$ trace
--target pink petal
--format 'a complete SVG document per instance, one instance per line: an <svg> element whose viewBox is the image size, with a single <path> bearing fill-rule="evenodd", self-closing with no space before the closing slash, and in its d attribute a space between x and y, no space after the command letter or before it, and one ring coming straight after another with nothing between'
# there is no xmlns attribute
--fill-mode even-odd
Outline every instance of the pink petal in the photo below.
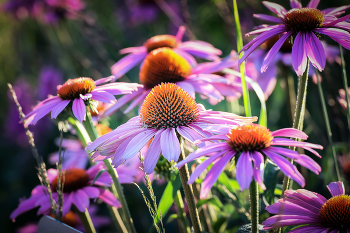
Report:
<svg viewBox="0 0 350 233"><path fill-rule="evenodd" d="M327 187L330 192L332 196L343 195L345 194L345 188L343 182L339 181L335 182L333 182L328 185Z"/></svg>
<svg viewBox="0 0 350 233"><path fill-rule="evenodd" d="M283 17L287 12L285 8L282 6L278 4L265 1L261 2L271 11L278 15L279 17Z"/></svg>
<svg viewBox="0 0 350 233"><path fill-rule="evenodd" d="M112 74L114 75L117 80L119 78L139 63L146 57L147 53L145 50L144 52L134 53L132 53L124 57L112 66L111 69Z"/></svg>
<svg viewBox="0 0 350 233"><path fill-rule="evenodd" d="M175 162L178 161L181 152L180 148L180 144L178 139L176 135L175 128L169 128L167 129L166 129L162 132L160 140L160 144L163 156L170 162L170 161L174 160Z"/></svg>
<svg viewBox="0 0 350 233"><path fill-rule="evenodd" d="M283 20L279 18L273 16L262 14L253 14L254 17L259 19L262 20L275 23L283 23Z"/></svg>
<svg viewBox="0 0 350 233"><path fill-rule="evenodd" d="M305 140L309 137L303 132L299 130L292 128L285 128L283 129L277 130L272 132L271 135L274 137L282 136L282 137L299 138Z"/></svg>
<svg viewBox="0 0 350 233"><path fill-rule="evenodd" d="M241 189L242 192L243 190L244 189L249 189L251 181L252 181L254 170L253 171L252 159L249 152L242 152L238 159L238 161L236 165L236 178L239 185Z"/></svg>
<svg viewBox="0 0 350 233"><path fill-rule="evenodd" d="M56 107L55 105L55 108L52 109L51 114L51 118L54 119L58 116L59 112L60 114L70 102L70 100L62 100L62 102L58 103Z"/></svg>
<svg viewBox="0 0 350 233"><path fill-rule="evenodd" d="M155 136L154 137L146 153L144 161L144 172L148 174L152 173L153 172L156 165L160 156L161 151L160 140L163 130L159 130Z"/></svg>
<svg viewBox="0 0 350 233"><path fill-rule="evenodd" d="M298 76L301 76L304 72L306 68L307 54L306 55L305 44L306 46L305 37L305 33L301 32L299 32L296 37L292 48L292 63L293 67L296 72Z"/></svg>
<svg viewBox="0 0 350 233"><path fill-rule="evenodd" d="M81 121L85 120L86 110L85 104L83 100L80 98L78 98L73 101L72 109L74 116L79 120L77 121L83 122Z"/></svg>
<svg viewBox="0 0 350 233"><path fill-rule="evenodd" d="M291 9L292 8L302 8L302 4L297 0L290 0Z"/></svg>
<svg viewBox="0 0 350 233"><path fill-rule="evenodd" d="M307 6L307 8L317 8L318 4L319 4L320 0L310 0L310 1Z"/></svg>

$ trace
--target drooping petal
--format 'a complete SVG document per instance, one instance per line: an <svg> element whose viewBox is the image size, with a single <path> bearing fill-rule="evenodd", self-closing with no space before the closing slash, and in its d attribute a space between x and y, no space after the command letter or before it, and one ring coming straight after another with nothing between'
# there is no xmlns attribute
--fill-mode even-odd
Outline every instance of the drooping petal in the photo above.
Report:
<svg viewBox="0 0 350 233"><path fill-rule="evenodd" d="M52 110L51 113L51 117L52 119L56 119L56 117L57 117L59 113L61 113L70 102L70 100L63 100L55 106Z"/></svg>
<svg viewBox="0 0 350 233"><path fill-rule="evenodd" d="M177 82L176 85L177 85L183 89L193 98L195 98L195 90L193 86L189 83L185 81L180 81L182 82Z"/></svg>
<svg viewBox="0 0 350 233"><path fill-rule="evenodd" d="M196 67L197 66L197 62L194 57L187 52L180 49L174 48L173 50L178 54L184 58L189 62L192 67Z"/></svg>
<svg viewBox="0 0 350 233"><path fill-rule="evenodd" d="M225 151L221 151L210 157L206 160L197 166L196 168L191 175L189 180L188 183L188 184L192 184L198 177L210 164L215 162L219 157L228 152L230 151L228 150L223 150ZM234 156L236 152L233 152L233 154Z"/></svg>
<svg viewBox="0 0 350 233"><path fill-rule="evenodd" d="M305 216L293 215L276 215L274 216L269 218L262 223L263 226L264 224L264 229L268 230L270 229L283 227L288 226L300 225L313 223L317 223L317 221L313 218Z"/></svg>
<svg viewBox="0 0 350 233"><path fill-rule="evenodd" d="M202 183L201 187L200 196L201 199L206 198L206 195L207 197L209 191L214 184L215 183L222 172L226 165L234 155L234 153L230 152L226 154L215 163L211 168L206 177Z"/></svg>
<svg viewBox="0 0 350 233"><path fill-rule="evenodd" d="M73 101L72 109L74 116L79 120L77 121L83 122L81 121L85 120L86 110L85 104L83 100L80 98L78 98Z"/></svg>
<svg viewBox="0 0 350 233"><path fill-rule="evenodd" d="M294 33L293 31L289 31L280 38L273 46L269 51L264 59L264 60L263 64L261 68L261 72L265 72L268 67L268 66L272 61L273 59L279 51L279 50L287 39Z"/></svg>
<svg viewBox="0 0 350 233"><path fill-rule="evenodd" d="M298 138L305 140L309 137L303 132L299 130L292 128L285 128L283 129L282 129L271 132L271 134L273 137L277 137L279 136L283 137Z"/></svg>
<svg viewBox="0 0 350 233"><path fill-rule="evenodd" d="M105 91L92 91L91 94L92 95L91 99L99 101L106 103L112 103L116 100L114 96L111 94Z"/></svg>
<svg viewBox="0 0 350 233"><path fill-rule="evenodd" d="M152 137L156 134L157 130L153 129L145 129L145 130L141 132L132 139L129 143L122 157L122 158L126 160L129 159L137 154Z"/></svg>
<svg viewBox="0 0 350 233"><path fill-rule="evenodd" d="M163 130L159 130L155 136L154 137L146 153L144 161L144 172L148 174L152 173L153 172L156 165L160 156L161 151L160 140Z"/></svg>
<svg viewBox="0 0 350 233"><path fill-rule="evenodd" d="M343 195L345 194L345 188L343 182L339 181L335 182L333 182L328 185L327 187L330 192L332 196Z"/></svg>
<svg viewBox="0 0 350 233"><path fill-rule="evenodd" d="M69 211L70 211L72 203L73 203L73 193L69 193L71 194L66 195L68 196L64 195L64 201L62 209L62 213L64 217Z"/></svg>
<svg viewBox="0 0 350 233"><path fill-rule="evenodd" d="M179 141L176 135L175 129L173 128L169 128L167 129L166 129L162 132L160 140L160 144L162 152L162 154L169 162L173 160L176 162L179 158L181 152L180 145Z"/></svg>
<svg viewBox="0 0 350 233"><path fill-rule="evenodd" d="M305 42L305 33L303 32L299 32L296 37L292 48L292 63L293 67L296 72L298 76L301 76L304 72L306 68L307 62L307 56L305 48L306 43Z"/></svg>
<svg viewBox="0 0 350 233"><path fill-rule="evenodd" d="M261 153L259 152L253 151L255 152L251 152L251 157L254 163L254 171L253 173L255 181L257 181L260 186L264 191L266 188L263 182L264 164L264 159Z"/></svg>
<svg viewBox="0 0 350 233"><path fill-rule="evenodd" d="M102 200L104 202L109 205L111 205L117 208L121 207L121 206L120 202L116 199L114 195L108 190L100 189L101 193L98 198Z"/></svg>
<svg viewBox="0 0 350 233"><path fill-rule="evenodd" d="M146 57L147 53L146 51L138 53L133 53L126 56L120 60L111 67L111 71L112 73L115 77L117 79L119 78L139 63Z"/></svg>
<svg viewBox="0 0 350 233"><path fill-rule="evenodd" d="M73 203L77 208L80 212L84 212L89 206L89 198L85 192L81 190L77 190L77 191L70 194L73 195Z"/></svg>
<svg viewBox="0 0 350 233"><path fill-rule="evenodd" d="M253 174L254 172L253 170L252 159L249 152L242 152L238 159L238 161L236 165L236 178L242 192L243 190L244 189L249 189L250 184L253 178Z"/></svg>
<svg viewBox="0 0 350 233"><path fill-rule="evenodd" d="M89 198L96 198L100 195L100 191L99 188L93 187L83 187L82 189L86 194Z"/></svg>
<svg viewBox="0 0 350 233"><path fill-rule="evenodd" d="M342 40L349 39L350 39L350 33L344 30L337 28L316 28L318 29L314 29L314 31L319 33L322 34L327 35L334 38Z"/></svg>

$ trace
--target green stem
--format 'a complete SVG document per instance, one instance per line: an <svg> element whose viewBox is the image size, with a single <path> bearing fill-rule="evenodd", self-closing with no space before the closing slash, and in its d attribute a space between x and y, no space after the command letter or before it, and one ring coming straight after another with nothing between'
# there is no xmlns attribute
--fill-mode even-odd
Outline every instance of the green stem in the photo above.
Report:
<svg viewBox="0 0 350 233"><path fill-rule="evenodd" d="M119 181L119 177L117 172L115 168L114 169L111 163L111 159L105 159L104 162L108 172L112 178L114 184L116 189L118 198L122 206L122 209L124 214L127 227L130 233L136 233L136 230L134 226L133 221L124 195L122 187ZM86 115L86 121L83 121L83 124L89 136L92 141L96 140L98 136L95 128L93 124L90 112L89 112L87 108Z"/></svg>
<svg viewBox="0 0 350 233"><path fill-rule="evenodd" d="M315 69L315 73L317 77L317 84L321 102L322 106L322 108L326 125L328 139L331 147L332 152L336 170L337 177L338 181L342 181L341 180L338 163L334 146L332 138L332 134L330 126L330 124L327 112L325 101L323 93L321 84L320 75L317 70L318 69Z"/></svg>
<svg viewBox="0 0 350 233"><path fill-rule="evenodd" d="M175 198L175 203L177 207L178 211L179 217L183 225L183 227L186 233L191 233L191 231L188 222L186 218L186 213L184 211L184 205L181 194L180 190L178 190L176 195Z"/></svg>
<svg viewBox="0 0 350 233"><path fill-rule="evenodd" d="M84 227L86 233L96 233L96 231L93 224L89 213L87 209L83 212L80 212L74 205L73 208L78 215Z"/></svg>
<svg viewBox="0 0 350 233"><path fill-rule="evenodd" d="M307 91L308 74L309 68L309 59L307 59L307 64L306 69L302 76L299 77L298 82L298 88L296 104L296 108L294 112L293 127L294 128L299 130L303 130L303 124L305 112L306 97ZM290 179L288 176L284 175L283 185L282 190L282 197L283 195L285 190L289 189ZM291 149L295 150L295 146Z"/></svg>
<svg viewBox="0 0 350 233"><path fill-rule="evenodd" d="M250 185L249 190L250 194L251 212L251 232L254 233L258 233L259 231L258 227L259 225L259 195L258 186L257 182L253 180Z"/></svg>
<svg viewBox="0 0 350 233"><path fill-rule="evenodd" d="M350 131L350 112L349 101L350 103L349 96L348 88L347 77L345 65L345 62L343 54L342 46L340 45L339 44L340 51L341 61L343 81L345 93L345 97L347 105L347 109L348 125Z"/></svg>
<svg viewBox="0 0 350 233"><path fill-rule="evenodd" d="M187 202L193 227L195 233L200 233L203 231L202 230L199 218L198 210L197 210L194 196L192 186L187 184L187 183L189 179L189 173L188 168L186 163L185 165L180 168L179 171L180 176L185 195ZM181 152L180 157L178 162L184 160L186 156L184 150L184 141L181 137Z"/></svg>
<svg viewBox="0 0 350 233"><path fill-rule="evenodd" d="M243 63L240 66L241 78L243 97L244 106L245 110L245 113L247 117L252 115L251 112L250 101L249 94L247 86L245 79L245 62L241 62ZM237 48L237 52L241 51L243 47L243 41L240 23L237 5L236 0L233 0L233 8L235 23L236 32ZM239 58L243 57L244 52L240 53Z"/></svg>

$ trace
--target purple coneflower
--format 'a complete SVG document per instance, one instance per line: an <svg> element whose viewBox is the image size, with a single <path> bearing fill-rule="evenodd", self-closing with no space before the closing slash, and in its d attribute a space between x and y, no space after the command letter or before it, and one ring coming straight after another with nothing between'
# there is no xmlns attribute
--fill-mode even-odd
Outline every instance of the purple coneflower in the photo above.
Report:
<svg viewBox="0 0 350 233"><path fill-rule="evenodd" d="M350 232L350 196L345 194L344 186L342 182L338 181L339 182L332 182L327 187L333 197L328 200L321 195L304 189L292 190L286 190L284 194L284 198L266 208L267 211L273 214L279 214L269 218L262 223L266 230L288 226L300 226L288 232L293 233L300 233L309 232L318 233L329 232L333 233Z"/></svg>
<svg viewBox="0 0 350 233"><path fill-rule="evenodd" d="M165 47L170 48L178 54L185 58L192 66L196 65L196 60L192 56L192 55L209 60L216 60L220 58L217 56L222 54L222 52L215 48L210 44L206 42L200 41L191 41L183 42L181 41L186 28L181 25L176 36L168 35L161 35L155 36L149 39L145 42L143 46L137 47L133 47L127 48L120 50L121 54L131 53L120 60L110 68L114 76L114 80L119 78L127 72L132 68L143 61L149 53L156 49Z"/></svg>
<svg viewBox="0 0 350 233"><path fill-rule="evenodd" d="M240 96L241 88L240 80L234 81L227 79L213 73L221 71L222 69L234 66L238 61L229 57L224 60L199 64L193 68L188 61L173 50L169 48L158 48L148 54L144 61L139 74L140 82L144 87L120 98L117 103L106 110L103 114L103 116L108 116L127 103L127 102L132 101L128 108L123 112L126 113L143 102L145 98L150 92L152 88L162 83L174 83L183 89L195 99L195 93L199 94L204 98L208 98L211 103L213 104L224 99L224 96Z"/></svg>
<svg viewBox="0 0 350 233"><path fill-rule="evenodd" d="M25 121L26 125L32 124L36 124L39 119L40 119L50 112L51 112L51 118L54 119L71 103L73 115L81 122L85 120L86 112L86 108L85 106L89 100L93 100L108 103L113 103L115 99L114 95L126 94L131 92L142 86L142 85L130 83L113 83L97 86L99 84L99 80L95 81L90 78L82 77L80 78L70 79L62 85L58 87L57 96L52 96L48 98L36 105L32 112L28 113L21 121Z"/></svg>
<svg viewBox="0 0 350 233"><path fill-rule="evenodd" d="M100 170L105 169L104 164L99 163L86 170L79 168L73 168L65 170L65 175L63 191L64 196L63 215L66 215L71 209L73 203L79 211L83 212L88 208L90 203L89 198L94 199L98 198L107 204L118 208L121 206L119 202L109 190L104 189L104 187L109 187L113 181L109 174L107 172L103 172L99 178L92 184L93 181ZM31 197L21 202L18 207L11 213L10 218L14 220L19 215L29 210L40 206L37 214L49 214L51 209L50 205L50 201L47 195L47 192L40 184L32 190ZM48 177L52 191L53 198L57 201L58 195L57 191L58 181L58 171L54 169L49 169L47 172ZM134 180L127 177L133 176L126 171L117 169L118 173L122 173L126 176L120 176L119 179L121 183L130 183Z"/></svg>
<svg viewBox="0 0 350 233"><path fill-rule="evenodd" d="M291 128L286 128L271 132L265 127L255 124L247 124L231 128L228 133L197 140L195 144L201 143L207 141L211 141L224 140L224 142L215 143L201 148L192 153L185 159L177 164L176 167L181 167L185 164L195 159L205 155L210 156L207 160L200 164L192 174L189 181L189 184L193 183L196 179L210 164L214 163L202 184L201 191L201 198L205 198L209 191L216 181L228 162L234 157L238 157L236 165L236 179L242 190L248 189L253 179L258 182L262 189L266 189L263 180L264 162L266 157L278 166L286 175L290 177L303 187L305 184L305 180L296 167L289 162L285 157L292 159L317 174L321 171L321 167L313 160L309 157L289 149L275 146L291 146L300 147L310 151L319 157L319 154L312 149L322 149L322 146L304 142L300 142L285 138L276 138L279 137L291 137L305 140L308 136L301 131ZM226 129L221 131L228 131Z"/></svg>
<svg viewBox="0 0 350 233"><path fill-rule="evenodd" d="M282 35L272 47L265 58L261 68L262 72L266 71L268 66L276 55L286 40L292 37L294 38L292 53L292 64L294 69L299 76L303 74L306 68L308 56L313 66L322 71L324 68L326 60L325 51L322 44L318 38L320 34L327 35L344 47L350 50L350 24L345 21L350 15L348 15L338 19L337 17L345 12L350 6L344 6L336 8L332 8L321 11L316 8L320 0L311 0L307 7L302 7L301 3L295 0L291 0L291 5L292 9L288 11L285 8L278 4L265 1L263 3L268 9L277 14L278 18L272 16L261 14L253 15L262 20L278 24L276 25L263 25L258 29L247 34L250 35L261 34L243 47L242 51L248 49L239 62L242 62L256 49L262 44L271 38L277 35Z"/></svg>
<svg viewBox="0 0 350 233"><path fill-rule="evenodd" d="M112 164L117 167L125 161L135 156L144 146L148 142L153 139L145 155L144 162L144 170L147 174L152 172L161 154L169 161L178 161L180 154L180 149L179 136L192 142L212 135L206 128L211 127L221 127L221 125L233 125L253 122L257 118L247 118L228 113L205 110L202 106L197 104L191 96L181 88L174 84L170 83L163 83L153 88L146 98L141 108L140 115L133 118L113 131L97 139L85 148L86 150L95 152L99 156L105 156L105 158L113 158Z"/></svg>

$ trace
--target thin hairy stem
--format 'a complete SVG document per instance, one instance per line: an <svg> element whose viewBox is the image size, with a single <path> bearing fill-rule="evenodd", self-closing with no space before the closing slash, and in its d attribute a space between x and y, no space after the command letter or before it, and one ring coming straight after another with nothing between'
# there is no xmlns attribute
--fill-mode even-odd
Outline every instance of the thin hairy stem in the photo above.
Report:
<svg viewBox="0 0 350 233"><path fill-rule="evenodd" d="M72 207L73 208L75 213L77 213L84 227L86 233L96 233L96 231L91 219L91 217L87 209L83 212L80 212L73 204Z"/></svg>

